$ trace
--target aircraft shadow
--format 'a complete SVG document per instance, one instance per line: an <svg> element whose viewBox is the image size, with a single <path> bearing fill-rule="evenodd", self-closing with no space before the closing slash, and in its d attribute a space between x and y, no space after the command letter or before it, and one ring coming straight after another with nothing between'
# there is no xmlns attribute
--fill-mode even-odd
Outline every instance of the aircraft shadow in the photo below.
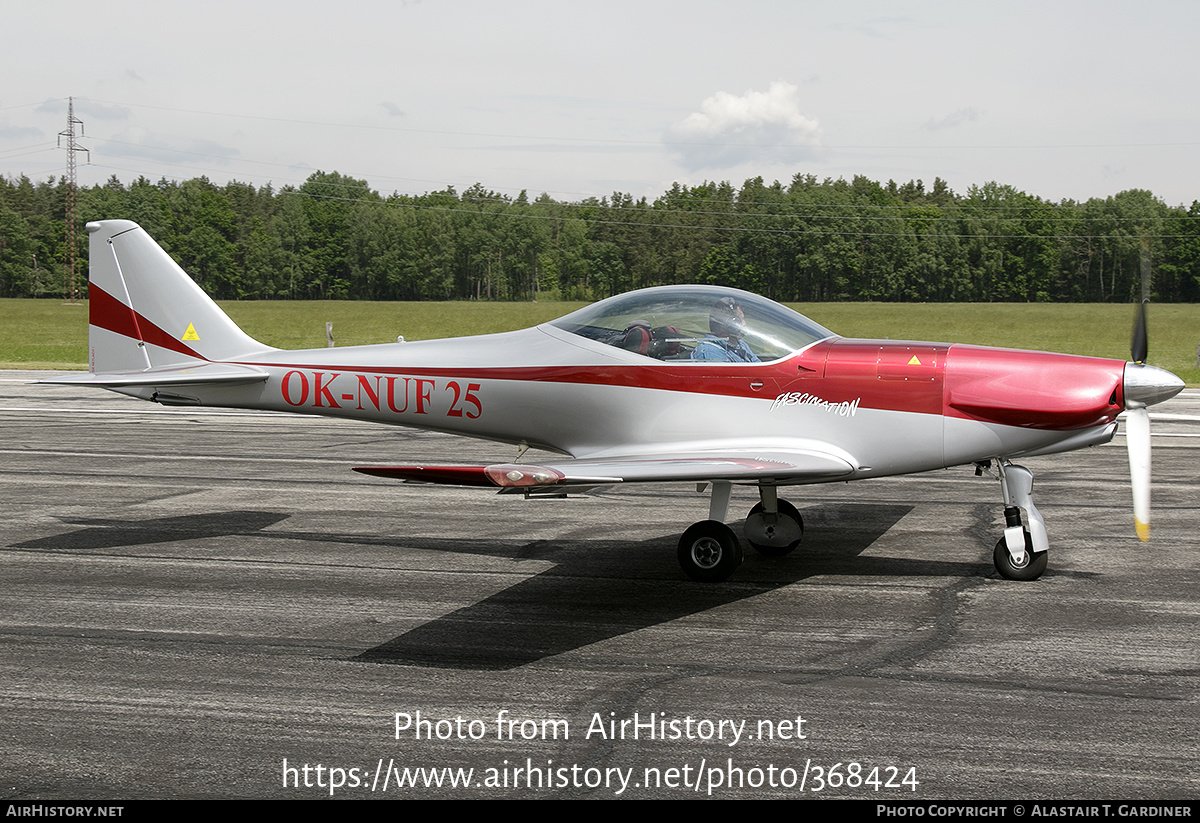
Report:
<svg viewBox="0 0 1200 823"><path fill-rule="evenodd" d="M149 518L144 520L83 518L63 518L62 522L72 525L85 527L73 531L13 544L11 548L74 551L98 551L123 547L256 533L288 518L288 514L254 511L230 511L169 517Z"/></svg>
<svg viewBox="0 0 1200 823"><path fill-rule="evenodd" d="M136 520L64 519L81 529L13 544L11 548L60 551L105 551L122 547L239 535L391 547L411 546L427 550L515 559L540 558L555 566L480 601L418 627L351 658L362 662L480 670L506 670L631 632L762 594L817 575L904 577L965 577L990 572L991 564L887 557L860 557L861 553L911 511L913 505L826 504L804 512L807 525L806 542L788 558L766 558L746 546L746 561L731 580L718 584L698 584L684 578L675 560L676 534L661 536L635 543L598 539L566 541L479 541L433 538L406 538L401 545L394 538L265 529L290 517L276 512L233 511Z"/></svg>
<svg viewBox="0 0 1200 823"><path fill-rule="evenodd" d="M746 546L747 560L731 580L721 584L700 584L685 580L675 561L676 534L634 544L591 540L541 546L535 555L557 563L554 567L472 605L425 624L356 656L362 662L483 670L510 669L597 642L768 592L814 575L977 575L979 564L857 557L911 510L913 506L848 504L822 507L819 528L807 531L811 541L786 558L763 558ZM489 553L502 554L493 543Z"/></svg>

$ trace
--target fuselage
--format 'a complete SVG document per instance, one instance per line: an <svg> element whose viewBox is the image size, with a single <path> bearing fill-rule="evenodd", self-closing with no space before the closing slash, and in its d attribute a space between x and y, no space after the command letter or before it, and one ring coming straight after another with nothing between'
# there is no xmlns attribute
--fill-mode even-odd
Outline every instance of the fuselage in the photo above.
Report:
<svg viewBox="0 0 1200 823"><path fill-rule="evenodd" d="M921 342L825 338L787 356L759 364L656 360L548 325L497 335L369 346L252 353L230 361L267 371L266 381L242 385L205 385L168 397L154 397L148 386L121 391L164 402L227 406L363 419L544 448L583 458L666 452L815 446L843 455L855 469L852 479L922 471L987 459L1078 448L1111 439L1122 404L1123 361L1034 352Z"/></svg>

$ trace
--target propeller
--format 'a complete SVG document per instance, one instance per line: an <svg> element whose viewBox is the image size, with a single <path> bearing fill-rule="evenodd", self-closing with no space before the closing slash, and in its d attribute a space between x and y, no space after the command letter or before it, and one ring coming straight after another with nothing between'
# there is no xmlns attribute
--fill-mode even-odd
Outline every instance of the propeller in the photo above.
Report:
<svg viewBox="0 0 1200 823"><path fill-rule="evenodd" d="M1149 541L1150 512L1151 441L1149 414L1145 405L1131 406L1127 401L1126 422L1126 439L1129 456L1136 533L1142 542Z"/></svg>
<svg viewBox="0 0 1200 823"><path fill-rule="evenodd" d="M1148 301L1144 300L1139 304L1135 317L1135 322L1131 339L1131 361L1137 363L1145 363L1148 355L1147 310Z"/></svg>
<svg viewBox="0 0 1200 823"><path fill-rule="evenodd" d="M1126 438L1129 461L1136 533L1142 542L1149 541L1151 462L1151 447L1149 414L1145 403L1131 399L1126 394ZM1145 364L1148 354L1147 301L1143 300L1138 305L1131 340L1131 361L1135 364Z"/></svg>
<svg viewBox="0 0 1200 823"><path fill-rule="evenodd" d="M1136 313L1131 345L1131 362L1126 364L1123 383L1126 413L1126 437L1129 459L1136 532L1143 542L1149 541L1150 515L1151 440L1148 406L1174 397L1184 386L1183 381L1171 373L1145 363L1148 355L1148 340L1146 314L1147 301L1141 302Z"/></svg>

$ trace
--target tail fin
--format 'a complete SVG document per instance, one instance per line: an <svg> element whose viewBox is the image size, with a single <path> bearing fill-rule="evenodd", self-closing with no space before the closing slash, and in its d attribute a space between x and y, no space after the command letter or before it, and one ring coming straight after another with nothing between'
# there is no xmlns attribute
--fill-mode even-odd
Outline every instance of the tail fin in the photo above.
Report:
<svg viewBox="0 0 1200 823"><path fill-rule="evenodd" d="M90 263L89 282L89 364L92 375L113 375L201 367L208 363L240 358L248 354L271 350L244 333L139 225L125 219L88 222Z"/></svg>

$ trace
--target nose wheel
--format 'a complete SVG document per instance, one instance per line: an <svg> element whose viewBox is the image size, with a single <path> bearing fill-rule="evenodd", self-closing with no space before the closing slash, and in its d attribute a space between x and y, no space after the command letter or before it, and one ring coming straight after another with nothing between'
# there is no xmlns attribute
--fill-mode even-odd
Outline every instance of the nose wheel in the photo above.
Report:
<svg viewBox="0 0 1200 823"><path fill-rule="evenodd" d="M1048 541L1044 522L1032 499L1032 473L1024 467L1000 460L998 466L1005 506L1004 510L1006 526L1004 535L996 545L993 556L994 565L1001 576L1008 580L1029 581L1038 579L1046 570L1048 557ZM1028 517L1028 523L1023 522L1022 509Z"/></svg>
<svg viewBox="0 0 1200 823"><path fill-rule="evenodd" d="M1024 532L1025 550L1017 560L1013 559L1012 554L1009 550L1006 539L1002 537L996 544L993 557L995 567L1002 577L1009 580L1024 581L1037 580L1047 569L1048 551L1034 552L1032 538L1028 532Z"/></svg>

